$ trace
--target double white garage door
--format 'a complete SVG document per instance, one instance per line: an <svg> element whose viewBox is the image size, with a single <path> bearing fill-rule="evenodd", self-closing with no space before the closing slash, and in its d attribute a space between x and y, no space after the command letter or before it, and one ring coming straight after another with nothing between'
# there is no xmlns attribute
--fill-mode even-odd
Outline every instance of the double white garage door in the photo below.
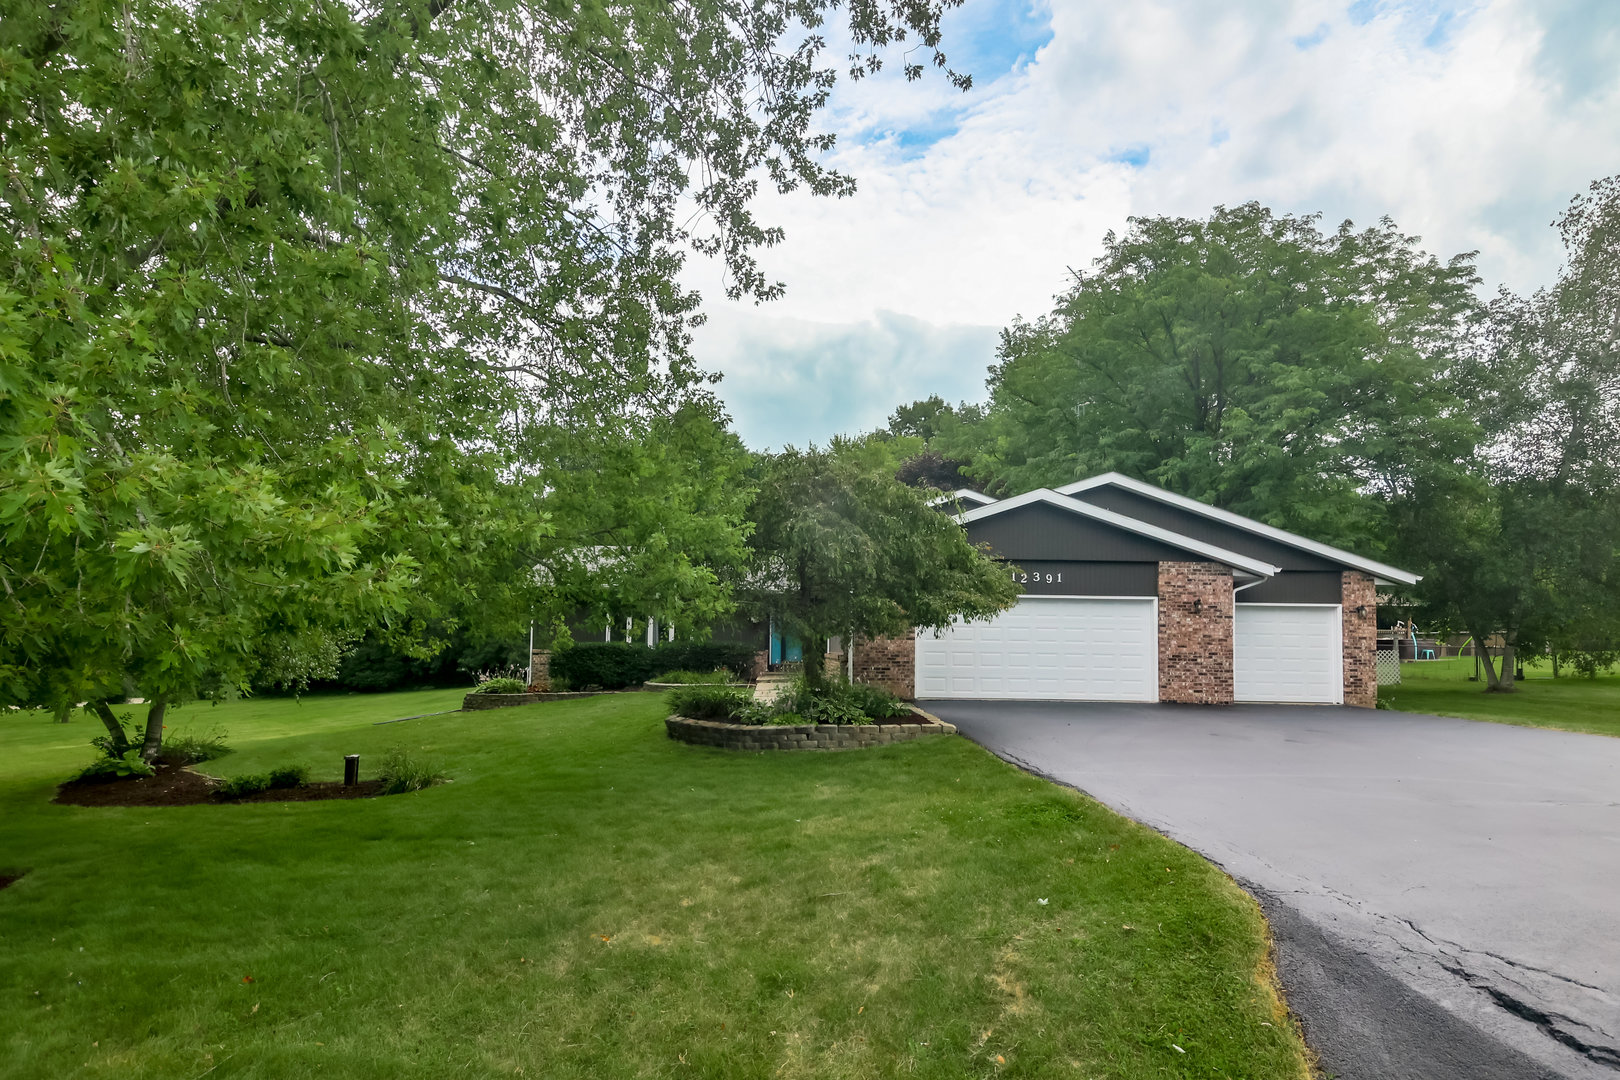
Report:
<svg viewBox="0 0 1620 1080"><path fill-rule="evenodd" d="M916 644L916 694L922 698L1142 701L1158 701L1157 602L1151 598L1025 598L1011 610L990 621L957 625L939 637L920 631ZM1339 608L1331 606L1239 604L1234 622L1234 691L1238 701L1339 703L1342 698Z"/></svg>
<svg viewBox="0 0 1620 1080"><path fill-rule="evenodd" d="M1027 598L991 621L957 625L936 639L929 630L918 633L916 657L916 691L919 697L996 699L1157 701L1158 681L1156 601L1150 598Z"/></svg>

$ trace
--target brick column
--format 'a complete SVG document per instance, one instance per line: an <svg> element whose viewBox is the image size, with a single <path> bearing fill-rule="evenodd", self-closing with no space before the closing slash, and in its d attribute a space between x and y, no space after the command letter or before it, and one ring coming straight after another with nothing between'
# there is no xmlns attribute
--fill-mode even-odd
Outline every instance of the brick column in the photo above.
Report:
<svg viewBox="0 0 1620 1080"><path fill-rule="evenodd" d="M910 634L898 637L872 639L858 638L854 647L854 680L883 688L905 700L913 700L915 696L915 635Z"/></svg>
<svg viewBox="0 0 1620 1080"><path fill-rule="evenodd" d="M1375 584L1371 576L1361 572L1345 571L1342 575L1342 633L1344 696L1344 705L1373 708L1377 701L1377 629Z"/></svg>
<svg viewBox="0 0 1620 1080"><path fill-rule="evenodd" d="M550 650L532 650L531 655L531 670L529 692L544 693L551 693L551 682L549 674L549 668Z"/></svg>
<svg viewBox="0 0 1620 1080"><path fill-rule="evenodd" d="M1213 562L1160 562L1158 592L1159 698L1166 703L1227 704L1234 700L1233 667L1233 578L1231 570Z"/></svg>

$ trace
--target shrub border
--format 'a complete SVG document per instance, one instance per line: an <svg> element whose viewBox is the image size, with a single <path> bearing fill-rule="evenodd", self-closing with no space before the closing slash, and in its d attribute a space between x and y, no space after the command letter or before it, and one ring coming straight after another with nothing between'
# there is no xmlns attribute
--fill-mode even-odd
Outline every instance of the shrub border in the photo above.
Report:
<svg viewBox="0 0 1620 1080"><path fill-rule="evenodd" d="M956 734L956 727L912 706L916 718L914 722L835 726L831 725L744 725L720 721L698 720L672 715L665 720L666 732L671 739L697 745L744 751L784 750L855 749L896 743L931 736Z"/></svg>
<svg viewBox="0 0 1620 1080"><path fill-rule="evenodd" d="M462 711L486 710L512 706L519 706L551 701L578 699L599 696L606 693L616 693L622 691L591 691L589 692L560 692L505 694L488 694L470 693L465 696L462 705Z"/></svg>
<svg viewBox="0 0 1620 1080"><path fill-rule="evenodd" d="M641 690L661 692L695 686L748 687L754 684L742 681L734 681L723 683L675 683L648 681L641 685Z"/></svg>

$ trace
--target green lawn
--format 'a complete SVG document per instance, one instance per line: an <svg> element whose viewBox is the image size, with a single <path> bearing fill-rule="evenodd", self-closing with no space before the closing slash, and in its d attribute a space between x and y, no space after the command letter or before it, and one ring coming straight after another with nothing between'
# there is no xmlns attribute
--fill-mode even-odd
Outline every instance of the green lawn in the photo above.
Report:
<svg viewBox="0 0 1620 1080"><path fill-rule="evenodd" d="M31 871L0 896L0 1075L10 1077L696 1077L1304 1077L1304 1051L1269 982L1264 923L1252 901L1206 861L1086 799L1019 772L958 737L855 752L742 755L669 742L656 696L622 695L373 726L373 721L455 706L457 691L190 706L174 714L173 728L224 726L239 751L203 767L223 775L303 762L318 779L339 777L343 753L361 753L363 770L396 743L441 764L454 783L415 794L355 802L95 809L51 805L54 784L90 757L91 723L53 724L38 714L0 715L0 867Z"/></svg>
<svg viewBox="0 0 1620 1080"><path fill-rule="evenodd" d="M1402 664L1402 684L1379 688L1380 699L1398 710L1547 728L1620 736L1620 676L1609 672L1592 679L1570 674L1567 666L1562 676L1554 680L1549 663L1527 665L1526 678L1514 693L1486 693L1483 682L1468 681L1474 673L1474 662L1470 657Z"/></svg>

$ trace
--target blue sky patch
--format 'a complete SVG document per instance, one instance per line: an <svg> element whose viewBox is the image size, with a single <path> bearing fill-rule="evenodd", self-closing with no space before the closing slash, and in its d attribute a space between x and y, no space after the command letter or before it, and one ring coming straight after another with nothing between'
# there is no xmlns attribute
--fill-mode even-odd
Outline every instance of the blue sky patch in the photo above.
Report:
<svg viewBox="0 0 1620 1080"><path fill-rule="evenodd" d="M1032 62L1037 51L1053 38L1050 14L1047 4L1034 0L970 0L964 6L946 15L942 22L948 64L954 70L972 74L976 86L985 85Z"/></svg>
<svg viewBox="0 0 1620 1080"><path fill-rule="evenodd" d="M1136 144L1114 149L1107 156L1105 160L1122 163L1138 168L1145 166L1151 157L1151 147L1146 144Z"/></svg>
<svg viewBox="0 0 1620 1080"><path fill-rule="evenodd" d="M1305 51L1318 45L1328 37L1331 31L1328 23L1323 22L1308 34L1297 36L1293 39L1293 43L1298 50Z"/></svg>
<svg viewBox="0 0 1620 1080"><path fill-rule="evenodd" d="M1359 26L1365 25L1378 15L1381 5L1380 0L1355 0L1347 10L1347 15L1352 23Z"/></svg>

